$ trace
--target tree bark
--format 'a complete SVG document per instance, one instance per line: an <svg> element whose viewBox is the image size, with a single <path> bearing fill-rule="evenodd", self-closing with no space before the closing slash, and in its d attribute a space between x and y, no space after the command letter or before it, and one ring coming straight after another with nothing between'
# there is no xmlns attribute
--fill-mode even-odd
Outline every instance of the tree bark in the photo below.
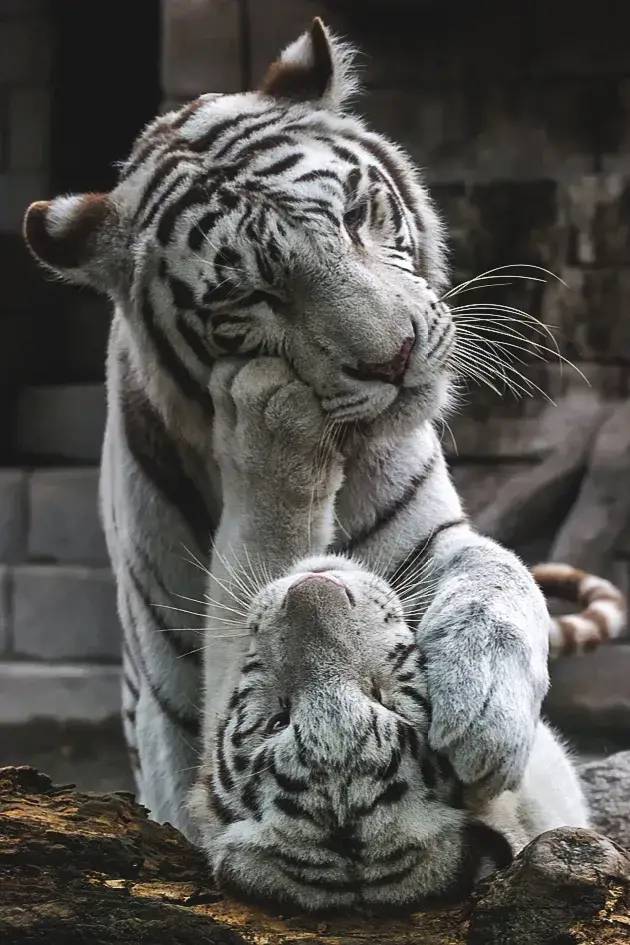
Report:
<svg viewBox="0 0 630 945"><path fill-rule="evenodd" d="M315 918L268 914L225 898L214 888L205 859L172 826L154 824L130 794L87 795L74 791L71 786L55 787L48 778L30 767L0 769L0 941L5 945L136 945L340 945L531 945L574 942L583 945L626 945L630 940L629 857L619 846L591 831L564 830L547 833L525 849L512 866L486 880L472 903L415 914L401 919Z"/></svg>

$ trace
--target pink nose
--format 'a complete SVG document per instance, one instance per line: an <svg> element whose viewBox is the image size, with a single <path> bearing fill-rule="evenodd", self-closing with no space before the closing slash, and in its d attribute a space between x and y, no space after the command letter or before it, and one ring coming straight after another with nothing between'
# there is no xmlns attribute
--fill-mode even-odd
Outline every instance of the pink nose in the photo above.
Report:
<svg viewBox="0 0 630 945"><path fill-rule="evenodd" d="M288 590L292 590L305 583L326 582L333 583L341 587L346 587L338 578L327 572L309 572L302 575L294 581Z"/></svg>
<svg viewBox="0 0 630 945"><path fill-rule="evenodd" d="M346 369L350 375L360 380L379 380L397 385L401 384L408 366L415 340L415 336L409 336L404 341L397 355L389 361L380 363L359 362L356 369L350 368Z"/></svg>

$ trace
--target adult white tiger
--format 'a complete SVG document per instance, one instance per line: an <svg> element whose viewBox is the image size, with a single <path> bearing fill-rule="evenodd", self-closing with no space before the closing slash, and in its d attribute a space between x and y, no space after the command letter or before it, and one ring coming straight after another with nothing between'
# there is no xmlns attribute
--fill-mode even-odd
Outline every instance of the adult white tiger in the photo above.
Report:
<svg viewBox="0 0 630 945"><path fill-rule="evenodd" d="M219 570L223 556L248 546L253 554L273 563L280 578L257 589L236 574L224 613L240 615L249 649L228 702L220 701L221 723L209 743L192 803L215 876L223 886L255 900L307 910L356 909L367 911L417 908L436 897L463 897L482 874L509 863L513 855L542 831L563 825L588 826L588 817L576 774L561 746L543 722L536 724L532 749L517 787L481 799L463 785L445 754L431 749L432 702L436 674L451 673L451 667L431 659L437 632L448 647L452 631L444 626L442 612L454 611L448 599L448 554L425 583L439 583L436 598L422 592L422 576L412 561L406 576L394 577L394 587L351 558L325 554L334 537L334 505L347 461L334 445L320 453L326 418L311 388L297 380L281 358L262 358L245 363L227 361L213 369L212 388L215 410L215 450L225 485L222 523L218 533L213 584L226 591L232 573ZM476 604L484 611L497 590L477 579ZM516 675L528 659L511 639L506 645L517 658ZM514 601L517 619L526 624L528 599ZM309 547L314 555L296 563L292 555ZM473 680L478 666L469 663L466 674ZM484 719L474 724L483 738ZM313 496L313 468L319 474Z"/></svg>
<svg viewBox="0 0 630 945"><path fill-rule="evenodd" d="M353 85L348 51L317 22L272 66L261 93L206 95L177 112L160 117L141 135L112 193L65 197L32 205L25 220L26 237L35 254L57 274L105 290L116 303L107 366L108 415L102 466L102 507L125 633L125 727L143 800L156 817L194 833L183 803L197 764L201 678L197 632L180 630L173 593L202 598L205 576L191 568L182 549L193 549L204 564L221 509L221 484L211 445L213 404L207 387L216 358L227 353L281 353L319 398L326 416L359 430L337 499L339 544L393 569L417 549L440 574L426 640L428 685L433 711L429 741L448 756L460 778L491 793L521 778L546 685L547 624L544 603L529 574L512 555L474 533L466 523L431 424L448 404L455 330L447 308L436 300L446 278L441 228L427 194L407 156L342 108ZM237 660L239 639L216 641L205 657L209 742L214 703ZM302 552L291 530L284 551ZM201 614L186 618L187 627L203 626Z"/></svg>

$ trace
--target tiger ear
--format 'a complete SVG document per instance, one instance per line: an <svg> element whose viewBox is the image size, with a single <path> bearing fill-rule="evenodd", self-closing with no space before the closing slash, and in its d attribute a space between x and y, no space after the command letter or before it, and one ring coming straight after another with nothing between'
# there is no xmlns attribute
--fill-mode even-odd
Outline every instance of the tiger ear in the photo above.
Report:
<svg viewBox="0 0 630 945"><path fill-rule="evenodd" d="M297 101L317 101L329 107L340 108L347 99L357 91L358 83L353 70L354 50L348 44L341 42L332 36L319 17L313 20L311 28L283 50L279 59L271 64L260 89L263 93L275 98Z"/></svg>
<svg viewBox="0 0 630 945"><path fill-rule="evenodd" d="M24 238L33 255L48 268L72 282L90 285L103 291L109 290L116 279L114 271L119 222L117 209L108 194L88 193L80 195L59 197L49 201L38 201L30 205L25 215L23 229Z"/></svg>

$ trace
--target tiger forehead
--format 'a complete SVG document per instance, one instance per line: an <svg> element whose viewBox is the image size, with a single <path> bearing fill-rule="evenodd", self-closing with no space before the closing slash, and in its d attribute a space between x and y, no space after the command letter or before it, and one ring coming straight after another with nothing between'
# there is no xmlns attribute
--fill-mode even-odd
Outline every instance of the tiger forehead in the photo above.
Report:
<svg viewBox="0 0 630 945"><path fill-rule="evenodd" d="M382 144L371 140L356 118L329 114L324 111L313 110L306 115L301 109L269 107L262 110L252 110L225 117L212 102L206 106L204 95L169 118L158 119L141 136L119 178L122 185L136 172L150 163L153 175L140 194L136 217L141 213L150 198L170 174L177 172L193 186L202 184L207 174L218 185L246 196L273 195L273 183L281 178L283 190L288 183L287 172L292 172L290 183L320 185L328 200L335 196L333 183L340 184L339 197L354 197L364 182L371 188L379 186L392 190L400 200L406 197ZM176 178L170 182L175 186L180 181Z"/></svg>

